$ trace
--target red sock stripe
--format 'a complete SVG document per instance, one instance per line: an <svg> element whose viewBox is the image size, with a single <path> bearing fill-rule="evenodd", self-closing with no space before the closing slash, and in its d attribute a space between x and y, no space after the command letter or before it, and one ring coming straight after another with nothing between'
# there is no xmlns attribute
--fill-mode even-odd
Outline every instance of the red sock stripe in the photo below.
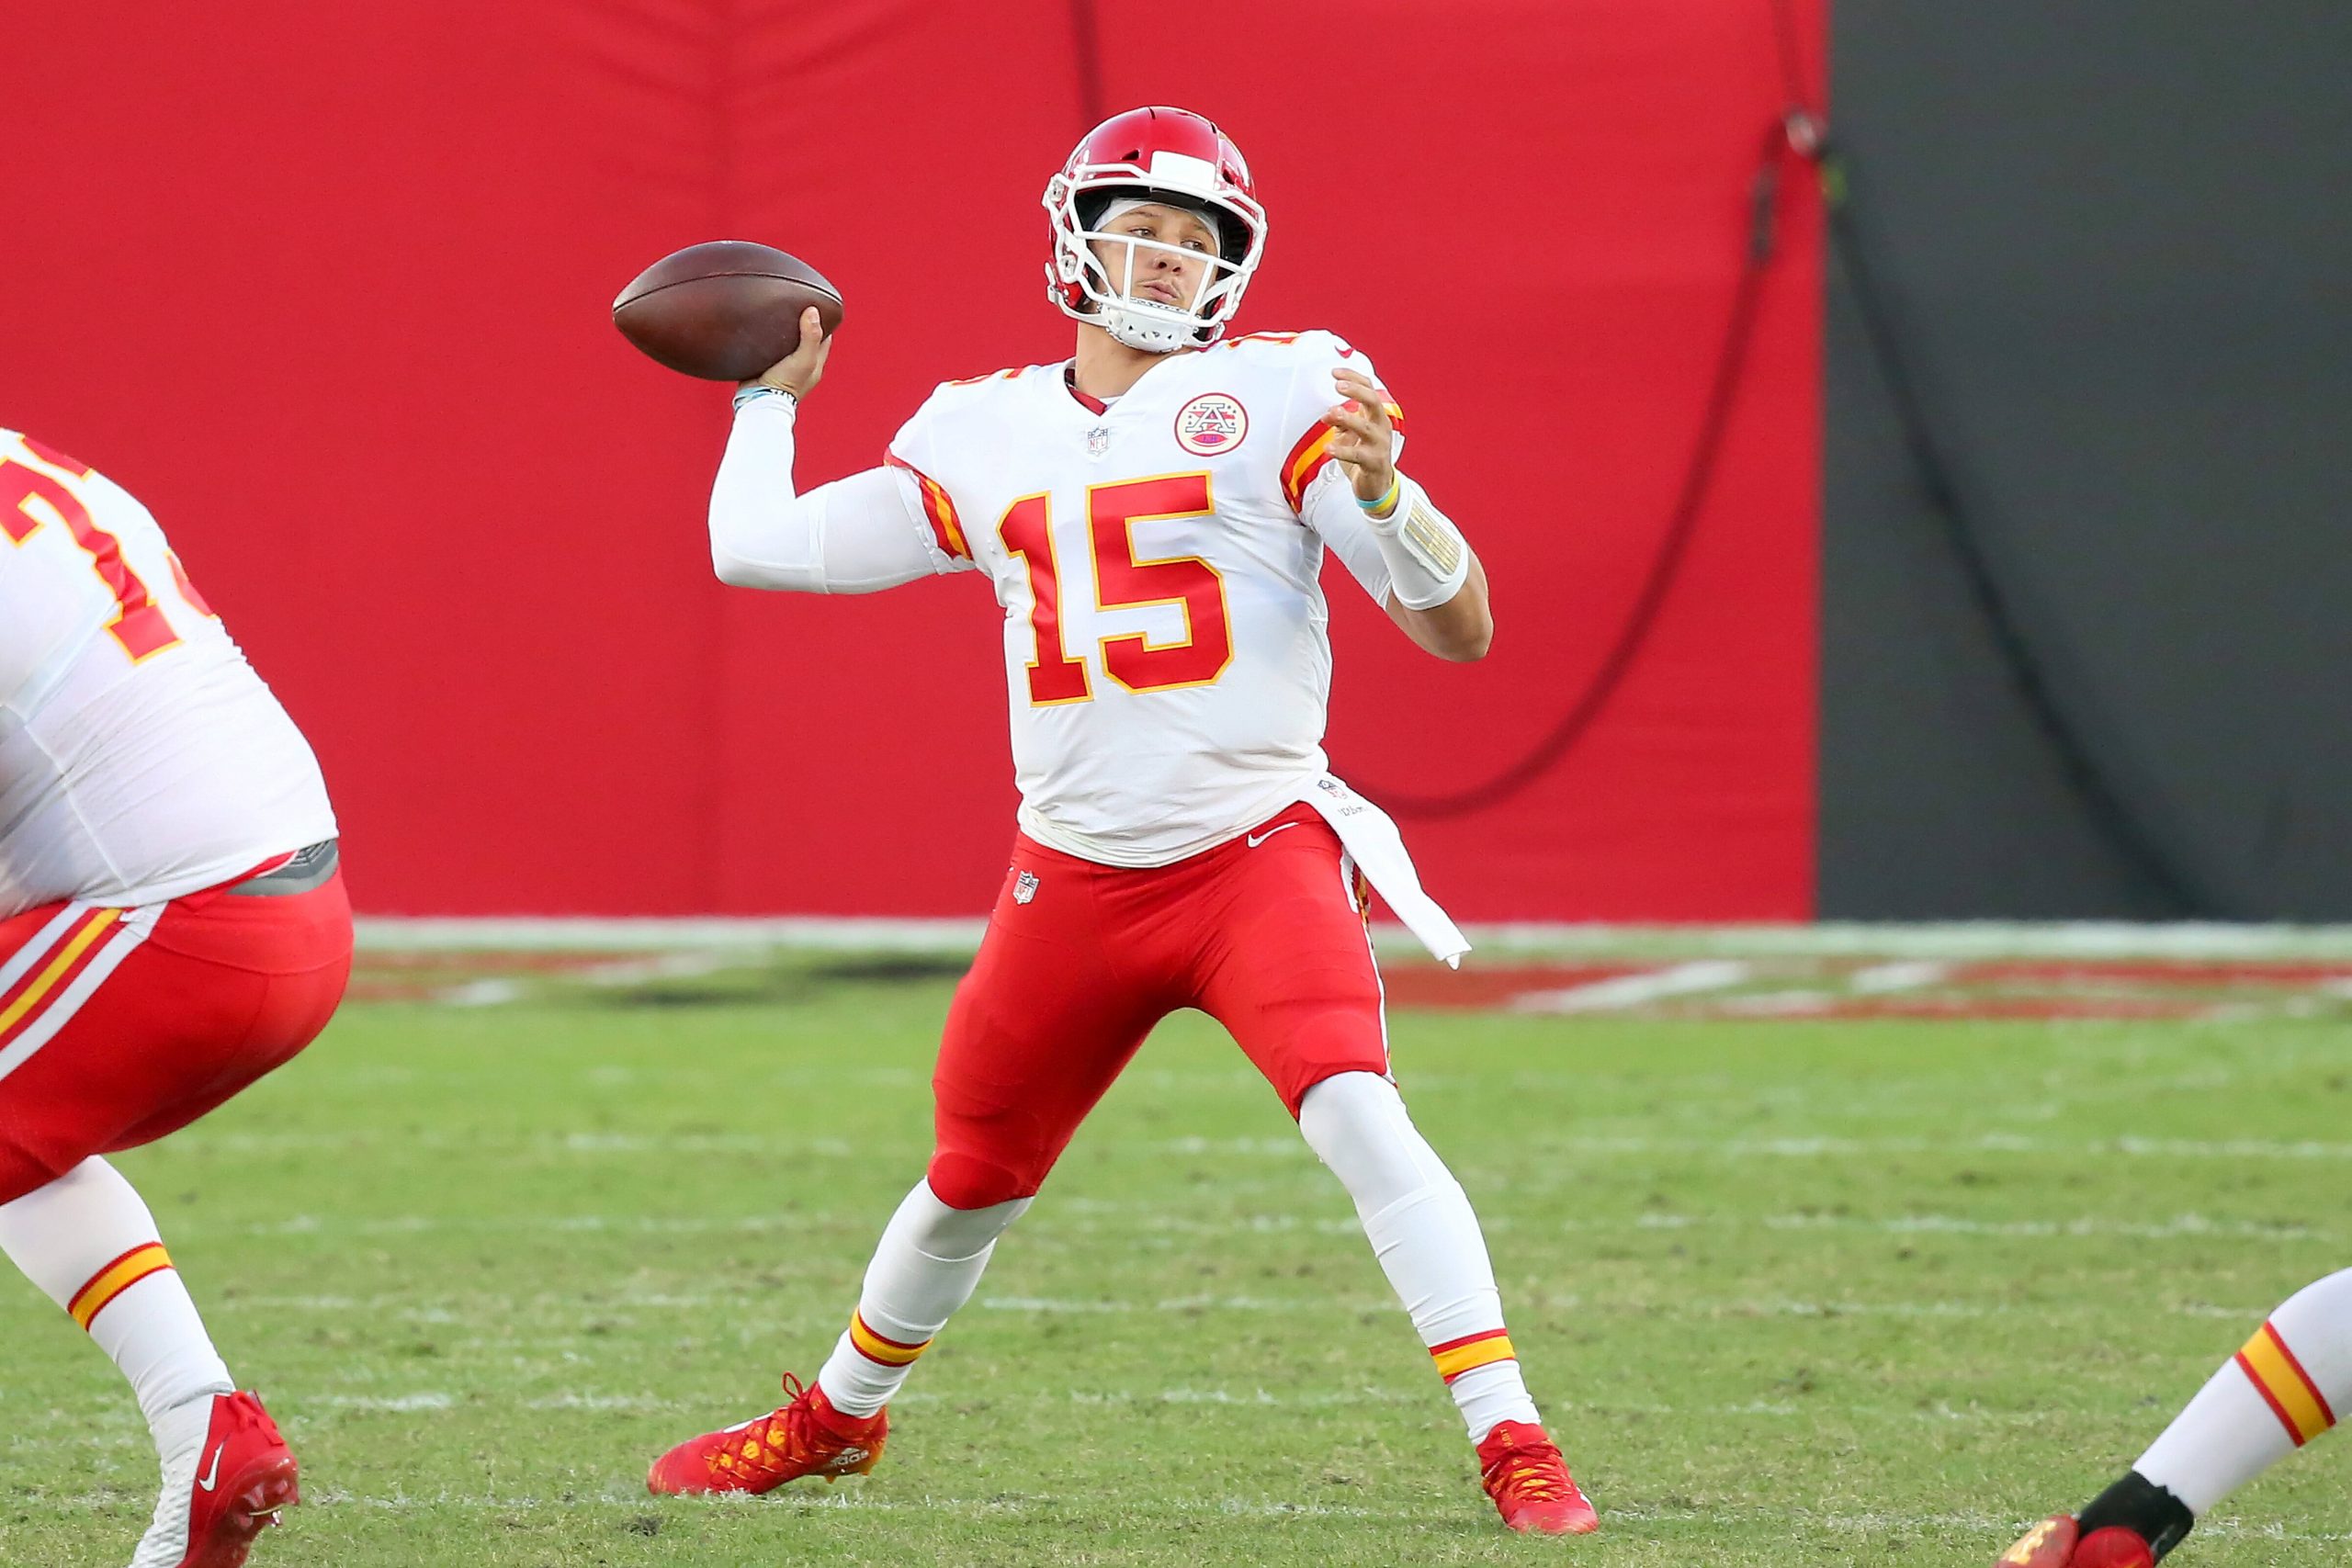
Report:
<svg viewBox="0 0 2352 1568"><path fill-rule="evenodd" d="M874 1331L862 1317L862 1314L854 1313L849 1333L852 1345L860 1354L880 1365L899 1367L909 1365L926 1349L931 1341L909 1342L896 1340Z"/></svg>
<svg viewBox="0 0 2352 1568"><path fill-rule="evenodd" d="M2266 1322L2235 1357L2236 1363L2299 1448L2326 1431L2335 1424L2335 1416L2321 1391L2271 1323Z"/></svg>
<svg viewBox="0 0 2352 1568"><path fill-rule="evenodd" d="M2338 1420L2324 1393L2273 1325L2266 1322L2264 1328L2279 1355L2300 1382L2304 1392L2315 1405L2327 1427L2332 1427Z"/></svg>
<svg viewBox="0 0 2352 1568"><path fill-rule="evenodd" d="M1443 1342L1430 1348L1430 1355L1443 1381L1449 1384L1461 1375L1482 1367L1515 1358L1515 1352L1505 1328L1497 1328Z"/></svg>
<svg viewBox="0 0 2352 1568"><path fill-rule="evenodd" d="M168 1253L160 1242L148 1242L130 1248L95 1272L68 1303L67 1311L85 1331L100 1312L131 1286L155 1273L173 1268Z"/></svg>

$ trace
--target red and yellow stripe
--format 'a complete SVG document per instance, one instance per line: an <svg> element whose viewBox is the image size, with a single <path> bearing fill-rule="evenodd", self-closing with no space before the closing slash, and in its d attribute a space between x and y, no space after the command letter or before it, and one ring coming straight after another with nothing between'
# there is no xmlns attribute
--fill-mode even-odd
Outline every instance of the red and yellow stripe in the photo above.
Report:
<svg viewBox="0 0 2352 1568"><path fill-rule="evenodd" d="M1515 1359L1515 1352L1506 1330L1499 1327L1441 1343L1430 1348L1430 1354L1442 1379L1448 1384L1469 1371L1501 1361Z"/></svg>
<svg viewBox="0 0 2352 1568"><path fill-rule="evenodd" d="M2271 1323L2266 1322L2234 1359L2299 1447L2327 1431L2336 1420L2324 1396Z"/></svg>
<svg viewBox="0 0 2352 1568"><path fill-rule="evenodd" d="M117 929L125 911L107 908L91 909L71 923L31 964L17 983L0 997L0 1049L36 1022L42 1006L59 996L88 964Z"/></svg>
<svg viewBox="0 0 2352 1568"><path fill-rule="evenodd" d="M1317 423L1303 435L1282 463L1281 479L1283 491L1294 513L1303 513L1304 494L1331 458L1330 446L1337 433L1334 427ZM1396 402L1388 401L1383 405L1397 433L1403 433L1405 419L1404 411Z"/></svg>
<svg viewBox="0 0 2352 1568"><path fill-rule="evenodd" d="M931 1340L910 1343L895 1340L876 1332L866 1324L860 1314L854 1313L848 1333L854 1347L860 1354L879 1364L891 1367L902 1367L912 1363L930 1346Z"/></svg>
<svg viewBox="0 0 2352 1568"><path fill-rule="evenodd" d="M894 453L886 452L886 464L907 470L917 481L926 516L939 547L952 556L967 560L973 558L953 502L944 488Z"/></svg>
<svg viewBox="0 0 2352 1568"><path fill-rule="evenodd" d="M153 1274L175 1267L161 1242L148 1242L130 1249L99 1269L71 1299L67 1311L85 1332L101 1311L133 1285Z"/></svg>

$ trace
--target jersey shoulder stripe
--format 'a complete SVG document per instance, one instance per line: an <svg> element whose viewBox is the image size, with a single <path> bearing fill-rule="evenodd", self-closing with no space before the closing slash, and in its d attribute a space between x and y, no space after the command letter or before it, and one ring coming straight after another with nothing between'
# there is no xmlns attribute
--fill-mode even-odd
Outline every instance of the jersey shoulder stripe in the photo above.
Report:
<svg viewBox="0 0 2352 1568"><path fill-rule="evenodd" d="M885 464L906 470L916 481L922 502L924 513L939 548L949 556L967 560L973 558L955 504L944 487L894 452L886 450Z"/></svg>
<svg viewBox="0 0 2352 1568"><path fill-rule="evenodd" d="M1283 460L1281 470L1281 483L1283 495L1294 513L1303 513L1306 491L1332 459L1330 446L1336 433L1333 427L1318 422L1310 425ZM1405 415L1401 406L1392 400L1385 400L1383 405L1399 436L1405 430Z"/></svg>

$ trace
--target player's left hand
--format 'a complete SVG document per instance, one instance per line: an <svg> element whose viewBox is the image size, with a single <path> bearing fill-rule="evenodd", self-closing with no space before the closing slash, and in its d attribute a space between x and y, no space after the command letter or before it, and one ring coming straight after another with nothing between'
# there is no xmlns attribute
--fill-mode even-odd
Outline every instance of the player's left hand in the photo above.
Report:
<svg viewBox="0 0 2352 1568"><path fill-rule="evenodd" d="M1396 478L1394 461L1394 427L1386 411L1387 394L1362 372L1344 367L1334 371L1334 382L1347 400L1329 410L1321 419L1336 432L1329 451L1349 479L1358 499L1372 502L1385 495Z"/></svg>

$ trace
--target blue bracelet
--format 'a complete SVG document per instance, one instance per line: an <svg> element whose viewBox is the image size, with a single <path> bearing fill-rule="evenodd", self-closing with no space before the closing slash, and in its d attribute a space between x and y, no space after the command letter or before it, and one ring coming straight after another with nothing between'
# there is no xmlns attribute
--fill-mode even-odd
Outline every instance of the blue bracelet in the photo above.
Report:
<svg viewBox="0 0 2352 1568"><path fill-rule="evenodd" d="M1373 501L1366 501L1357 496L1356 502L1361 509L1369 513L1383 513L1392 509L1399 497L1401 490L1401 470L1392 479L1392 484L1381 497Z"/></svg>

